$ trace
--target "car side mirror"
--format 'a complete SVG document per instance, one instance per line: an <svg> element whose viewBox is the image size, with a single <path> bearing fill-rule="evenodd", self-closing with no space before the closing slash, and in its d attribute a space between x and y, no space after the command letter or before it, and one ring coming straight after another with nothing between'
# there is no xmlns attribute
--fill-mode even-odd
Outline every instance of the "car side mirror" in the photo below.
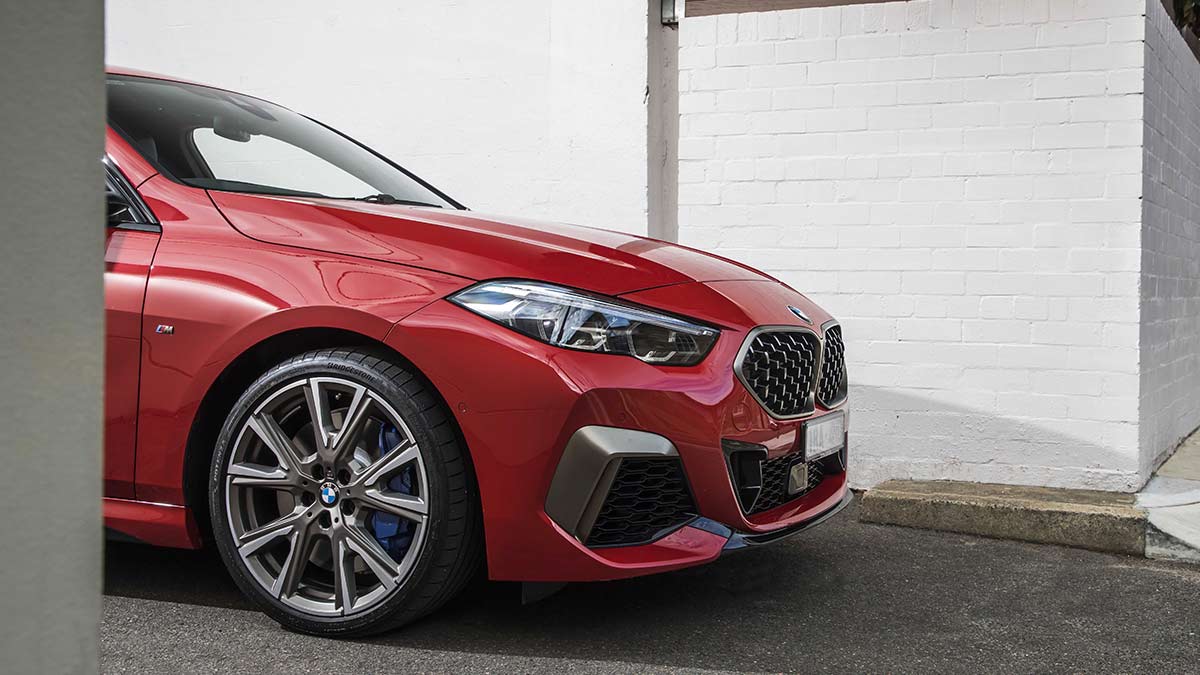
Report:
<svg viewBox="0 0 1200 675"><path fill-rule="evenodd" d="M107 217L107 226L113 227L128 223L135 221L130 203L124 196L110 189L106 191Z"/></svg>

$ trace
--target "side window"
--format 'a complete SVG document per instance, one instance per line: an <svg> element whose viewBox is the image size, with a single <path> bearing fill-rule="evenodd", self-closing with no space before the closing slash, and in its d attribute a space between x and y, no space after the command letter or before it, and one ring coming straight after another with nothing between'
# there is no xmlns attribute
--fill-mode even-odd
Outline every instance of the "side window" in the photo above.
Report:
<svg viewBox="0 0 1200 675"><path fill-rule="evenodd" d="M218 134L211 128L196 128L191 135L195 146L216 179L277 187L304 192L314 192L339 197L368 195L378 191L369 185L334 165L300 148L270 136L246 134L245 139L232 139Z"/></svg>
<svg viewBox="0 0 1200 675"><path fill-rule="evenodd" d="M155 221L153 215L141 200L136 191L111 163L106 157L103 163L105 168L105 184L107 219L107 226L148 231L159 231L159 226Z"/></svg>
<svg viewBox="0 0 1200 675"><path fill-rule="evenodd" d="M119 190L110 172L105 171L105 183L107 218L107 224L113 226L125 222L131 222L136 219L127 201Z"/></svg>

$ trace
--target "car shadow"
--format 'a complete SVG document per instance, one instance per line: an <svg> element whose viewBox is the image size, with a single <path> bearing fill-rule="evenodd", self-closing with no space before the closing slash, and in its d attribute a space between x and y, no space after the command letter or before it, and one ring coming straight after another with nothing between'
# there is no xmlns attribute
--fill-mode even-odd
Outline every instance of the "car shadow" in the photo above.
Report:
<svg viewBox="0 0 1200 675"><path fill-rule="evenodd" d="M800 632L806 616L827 616L838 607L828 587L851 588L849 576L838 571L833 552L819 542L820 527L807 538L799 538L762 549L739 552L707 566L636 579L569 585L553 596L529 605L521 605L518 584L476 580L457 598L432 615L396 631L355 642L431 650L514 656L612 660L640 664L760 670L773 662L764 660L789 633ZM106 550L105 593L109 595L233 609L256 610L238 590L215 552L160 549L134 544L109 542ZM847 514L838 519L847 524L853 517Z"/></svg>
<svg viewBox="0 0 1200 675"><path fill-rule="evenodd" d="M253 604L241 594L214 549L188 550L161 548L135 543L107 541L105 547L104 595L116 596L235 609L254 609Z"/></svg>

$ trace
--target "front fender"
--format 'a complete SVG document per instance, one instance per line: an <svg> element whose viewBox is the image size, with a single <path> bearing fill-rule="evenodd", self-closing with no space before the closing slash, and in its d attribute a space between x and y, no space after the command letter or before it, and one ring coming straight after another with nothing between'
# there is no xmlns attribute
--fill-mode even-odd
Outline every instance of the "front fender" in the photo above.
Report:
<svg viewBox="0 0 1200 675"><path fill-rule="evenodd" d="M459 277L369 260L252 241L229 226L202 190L186 187L156 175L140 191L162 223L163 232L146 289L142 328L139 416L135 482L137 500L182 505L185 445L197 410L214 382L241 354L272 337L301 328L335 328L382 340L395 323L422 307L471 283Z"/></svg>

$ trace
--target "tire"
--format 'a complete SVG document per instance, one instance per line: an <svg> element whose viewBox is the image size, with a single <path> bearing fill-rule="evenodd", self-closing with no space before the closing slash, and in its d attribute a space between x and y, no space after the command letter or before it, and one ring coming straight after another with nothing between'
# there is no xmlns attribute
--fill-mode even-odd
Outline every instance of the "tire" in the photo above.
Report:
<svg viewBox="0 0 1200 675"><path fill-rule="evenodd" d="M240 590L287 629L322 636L362 636L393 629L434 611L460 591L481 564L483 543L477 489L469 456L448 410L427 384L409 368L361 348L311 351L282 362L262 375L242 394L225 421L213 453L209 483L213 533L220 554Z"/></svg>

